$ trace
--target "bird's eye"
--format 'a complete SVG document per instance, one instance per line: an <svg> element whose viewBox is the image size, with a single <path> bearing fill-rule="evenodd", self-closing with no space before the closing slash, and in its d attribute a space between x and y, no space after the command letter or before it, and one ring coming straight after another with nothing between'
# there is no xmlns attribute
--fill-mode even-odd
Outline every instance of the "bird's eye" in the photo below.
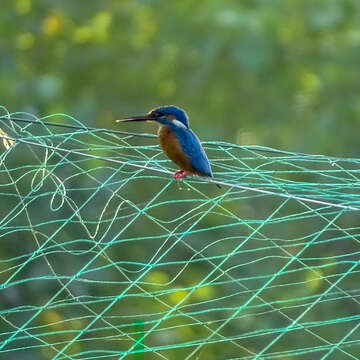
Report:
<svg viewBox="0 0 360 360"><path fill-rule="evenodd" d="M161 117L163 114L161 112L157 111L151 111L150 115L154 116L155 117Z"/></svg>

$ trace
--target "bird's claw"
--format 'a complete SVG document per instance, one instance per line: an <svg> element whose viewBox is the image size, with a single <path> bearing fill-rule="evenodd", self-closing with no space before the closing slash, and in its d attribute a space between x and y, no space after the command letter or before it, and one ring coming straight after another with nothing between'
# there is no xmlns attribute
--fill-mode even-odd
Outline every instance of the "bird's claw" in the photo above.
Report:
<svg viewBox="0 0 360 360"><path fill-rule="evenodd" d="M177 180L187 177L189 175L186 171L182 170L179 170L175 172L174 175L174 179Z"/></svg>

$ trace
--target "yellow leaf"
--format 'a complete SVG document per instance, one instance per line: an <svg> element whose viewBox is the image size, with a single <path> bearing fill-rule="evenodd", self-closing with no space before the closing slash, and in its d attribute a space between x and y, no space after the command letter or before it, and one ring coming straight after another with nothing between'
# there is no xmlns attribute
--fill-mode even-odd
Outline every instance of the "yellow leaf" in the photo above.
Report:
<svg viewBox="0 0 360 360"><path fill-rule="evenodd" d="M170 294L170 298L172 302L176 304L177 303L181 301L185 296L186 298L187 292L185 291L177 291L175 292Z"/></svg>
<svg viewBox="0 0 360 360"><path fill-rule="evenodd" d="M32 3L31 0L17 0L15 4L15 6L16 10L19 14L24 15L30 12L32 7Z"/></svg>
<svg viewBox="0 0 360 360"><path fill-rule="evenodd" d="M147 281L151 283L153 285L161 285L165 284L169 281L169 277L165 272L159 271L152 271L147 277Z"/></svg>
<svg viewBox="0 0 360 360"><path fill-rule="evenodd" d="M12 146L15 145L15 141L9 138L8 134L5 132L0 128L0 137L2 138L2 142L5 148L8 149Z"/></svg>
<svg viewBox="0 0 360 360"><path fill-rule="evenodd" d="M49 36L55 36L61 29L63 25L63 15L60 13L53 13L45 18L43 21L42 25L42 29L45 34Z"/></svg>
<svg viewBox="0 0 360 360"><path fill-rule="evenodd" d="M193 295L196 300L200 300L201 301L211 299L214 294L214 288L211 286L202 286L194 291Z"/></svg>
<svg viewBox="0 0 360 360"><path fill-rule="evenodd" d="M90 41L92 36L92 29L88 26L81 26L77 28L76 28L73 33L73 41L77 43L82 44L86 43Z"/></svg>
<svg viewBox="0 0 360 360"><path fill-rule="evenodd" d="M23 50L28 50L34 47L35 39L34 35L28 32L26 33L24 33L18 36L17 41L17 45L18 49Z"/></svg>
<svg viewBox="0 0 360 360"><path fill-rule="evenodd" d="M306 275L306 284L307 288L311 290L311 291L315 291L319 289L323 282L323 273L321 270L317 269L316 271L309 270Z"/></svg>

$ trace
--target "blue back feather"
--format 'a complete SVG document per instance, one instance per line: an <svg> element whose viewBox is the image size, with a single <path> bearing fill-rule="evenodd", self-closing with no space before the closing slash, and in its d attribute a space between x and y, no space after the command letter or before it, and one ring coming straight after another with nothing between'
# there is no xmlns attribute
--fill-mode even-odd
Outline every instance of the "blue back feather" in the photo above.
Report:
<svg viewBox="0 0 360 360"><path fill-rule="evenodd" d="M172 130L175 134L180 144L183 151L189 158L193 167L200 173L206 176L212 177L212 173L209 161L203 148L198 138L191 129L180 128L174 125L170 125Z"/></svg>

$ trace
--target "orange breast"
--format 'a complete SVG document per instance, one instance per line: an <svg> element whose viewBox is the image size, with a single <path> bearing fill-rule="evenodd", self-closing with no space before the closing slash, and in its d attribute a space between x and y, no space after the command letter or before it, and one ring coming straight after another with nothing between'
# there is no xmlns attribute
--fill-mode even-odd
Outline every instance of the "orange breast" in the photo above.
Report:
<svg viewBox="0 0 360 360"><path fill-rule="evenodd" d="M179 166L180 169L187 171L191 173L195 173L196 172L192 165L188 156L182 151L181 146L179 142L174 133L173 133L168 125L164 125L159 128L158 132L159 142L160 140L160 145L164 152L175 164Z"/></svg>

